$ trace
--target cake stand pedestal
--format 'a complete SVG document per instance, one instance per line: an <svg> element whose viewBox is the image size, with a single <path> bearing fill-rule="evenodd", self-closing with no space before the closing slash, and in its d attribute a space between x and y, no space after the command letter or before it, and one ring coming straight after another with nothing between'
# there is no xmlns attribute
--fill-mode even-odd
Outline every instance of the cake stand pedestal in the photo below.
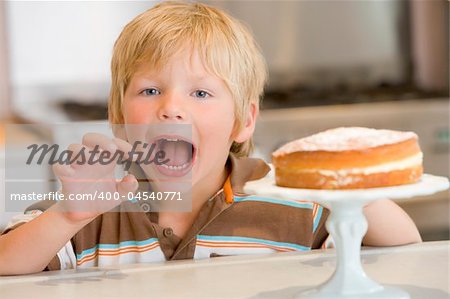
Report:
<svg viewBox="0 0 450 299"><path fill-rule="evenodd" d="M323 190L276 187L274 178L268 177L260 180L247 183L244 189L246 193L278 198L288 200L306 200L315 202L329 209L330 213L325 226L333 239L336 247L337 259L337 265L334 273L327 281L315 288L298 293L294 298L348 298L380 298L405 299L411 297L404 291L397 288L382 286L368 277L363 270L360 258L360 247L368 226L367 221L363 213L364 206L374 201L382 199L402 199L416 196L429 195L449 188L449 182L447 178L424 174L418 183L392 187L348 190Z"/></svg>

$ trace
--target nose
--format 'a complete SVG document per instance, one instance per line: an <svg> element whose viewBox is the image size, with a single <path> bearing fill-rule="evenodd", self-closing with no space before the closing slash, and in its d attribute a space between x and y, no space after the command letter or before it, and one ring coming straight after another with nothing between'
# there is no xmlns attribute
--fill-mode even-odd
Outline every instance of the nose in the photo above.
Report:
<svg viewBox="0 0 450 299"><path fill-rule="evenodd" d="M186 113L185 108L183 105L181 97L174 95L168 95L161 99L160 105L158 111L158 116L159 120L164 121L182 121L186 120Z"/></svg>

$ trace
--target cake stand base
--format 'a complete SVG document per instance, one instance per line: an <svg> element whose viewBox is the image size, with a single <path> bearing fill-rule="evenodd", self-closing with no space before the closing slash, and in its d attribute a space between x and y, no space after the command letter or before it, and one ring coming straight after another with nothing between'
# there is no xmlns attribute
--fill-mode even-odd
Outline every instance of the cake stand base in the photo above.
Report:
<svg viewBox="0 0 450 299"><path fill-rule="evenodd" d="M247 193L270 196L288 200L309 199L329 209L330 213L326 222L326 227L334 242L336 248L337 262L336 269L331 278L316 288L299 293L293 298L309 298L352 299L387 298L396 299L411 298L406 292L396 288L382 286L368 277L362 267L360 256L361 244L368 227L367 221L363 212L363 207L372 202L386 198L406 198L414 196L432 194L449 188L449 182L447 178L424 174L419 182L413 184L391 187L348 190L319 190L286 188L276 186L273 178L268 178L246 184L245 189Z"/></svg>
<svg viewBox="0 0 450 299"><path fill-rule="evenodd" d="M340 294L335 292L335 290L331 291L327 291L326 289L319 288L307 290L300 293L294 296L293 298L298 299L376 299L410 299L409 294L402 290L397 288L391 287L385 287L380 285L380 289L370 292L365 291L362 293L344 293Z"/></svg>

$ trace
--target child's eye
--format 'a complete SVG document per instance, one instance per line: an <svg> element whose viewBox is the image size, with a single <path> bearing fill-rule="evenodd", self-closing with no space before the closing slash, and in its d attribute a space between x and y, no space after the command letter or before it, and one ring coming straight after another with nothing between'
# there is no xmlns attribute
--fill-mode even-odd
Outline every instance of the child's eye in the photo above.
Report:
<svg viewBox="0 0 450 299"><path fill-rule="evenodd" d="M160 93L161 92L154 88L149 88L144 90L140 93L147 96L155 95L159 95Z"/></svg>
<svg viewBox="0 0 450 299"><path fill-rule="evenodd" d="M206 98L212 95L209 94L209 93L203 90L197 90L194 92L194 96L200 98Z"/></svg>

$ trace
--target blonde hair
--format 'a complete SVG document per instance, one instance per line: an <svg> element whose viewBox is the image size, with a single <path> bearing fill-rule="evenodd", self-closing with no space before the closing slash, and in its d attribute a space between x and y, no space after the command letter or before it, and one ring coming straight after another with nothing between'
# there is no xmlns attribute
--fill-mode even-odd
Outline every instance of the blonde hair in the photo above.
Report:
<svg viewBox="0 0 450 299"><path fill-rule="evenodd" d="M150 9L139 15L126 26L115 43L111 65L112 79L108 110L109 120L112 124L124 124L122 105L125 92L134 73L141 64L146 64L157 69L164 65L169 59L179 51L189 46L198 51L200 57L206 69L212 74L223 80L230 91L235 102L235 129L239 130L244 127L246 118L252 102L259 110L259 104L267 78L267 68L259 47L247 27L221 10L209 6L204 4L174 1L167 1L156 5ZM251 152L253 144L251 139L243 143L233 143L229 151L239 156L246 156Z"/></svg>

